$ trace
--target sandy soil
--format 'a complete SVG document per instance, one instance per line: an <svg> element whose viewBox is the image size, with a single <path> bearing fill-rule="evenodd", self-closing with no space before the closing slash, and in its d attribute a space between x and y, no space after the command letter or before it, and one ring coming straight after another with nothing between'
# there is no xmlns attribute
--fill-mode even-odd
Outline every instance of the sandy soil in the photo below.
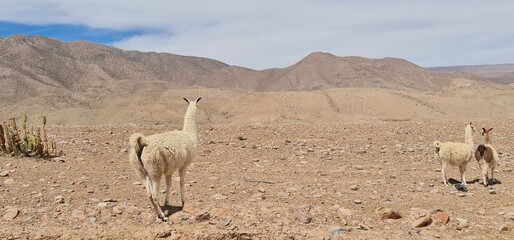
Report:
<svg viewBox="0 0 514 240"><path fill-rule="evenodd" d="M512 172L514 125L512 120L474 122L475 127L493 127L493 142L500 153L501 162L494 176L502 183L486 187L482 185L477 162L473 161L468 166L467 176L469 192L461 192L442 183L439 163L434 159L433 140L463 141L464 122L446 121L384 121L332 124L200 124L199 156L190 168L186 178L186 205L182 209L178 192L178 178L174 178L171 199L172 207L166 207L170 216L170 222L157 222L143 187L128 164L128 136L135 131L150 134L176 129L178 125L141 125L49 126L49 138L57 140L65 155L54 160L38 160L0 156L0 239L9 239L288 239L511 239L514 225L514 208L511 203L514 198L514 176ZM413 222L427 212L432 213L430 225L423 227L412 227ZM452 183L458 183L459 178L458 168L450 167L448 173ZM447 224L441 223L435 215L438 209L450 216ZM397 212L401 219L381 219L388 209ZM474 132L475 145L482 142L481 134Z"/></svg>

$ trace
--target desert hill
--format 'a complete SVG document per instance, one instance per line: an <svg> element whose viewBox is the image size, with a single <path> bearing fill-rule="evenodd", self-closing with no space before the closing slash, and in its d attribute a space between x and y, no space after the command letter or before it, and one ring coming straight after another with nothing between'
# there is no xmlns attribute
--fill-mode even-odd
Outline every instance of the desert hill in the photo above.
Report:
<svg viewBox="0 0 514 240"><path fill-rule="evenodd" d="M328 53L314 52L290 67L258 71L236 66L231 66L216 60L163 53L128 51L84 41L66 43L51 38L16 35L8 38L0 38L0 112L7 117L18 116L25 112L34 117L46 114L57 124L153 123L174 122L181 123L185 107L180 96L205 96L199 120L204 123L293 122L326 122L378 120L395 121L436 119L501 118L513 118L512 88L483 80L471 74L463 73L448 74L425 69L407 61L395 58L373 59L358 57L339 57Z"/></svg>
<svg viewBox="0 0 514 240"><path fill-rule="evenodd" d="M514 64L496 64L492 65L480 65L458 66L450 66L430 68L433 70L448 73L463 72L470 73L479 77L485 79L501 84L514 84Z"/></svg>

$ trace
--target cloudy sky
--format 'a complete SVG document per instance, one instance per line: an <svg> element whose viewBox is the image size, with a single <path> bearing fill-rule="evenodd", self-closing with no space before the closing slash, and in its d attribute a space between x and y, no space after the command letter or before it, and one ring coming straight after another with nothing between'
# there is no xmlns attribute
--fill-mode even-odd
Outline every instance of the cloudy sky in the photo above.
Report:
<svg viewBox="0 0 514 240"><path fill-rule="evenodd" d="M130 50L165 52L183 55L205 57L219 60L228 64L257 69L290 66L310 53L317 51L329 52L339 56L360 56L372 58L395 57L402 58L424 67L505 63L514 63L514 1L506 0L434 0L430 1L402 0L251 0L148 0L142 1L118 0L0 0L0 37L8 37L14 34L39 35L55 38L65 41L86 40Z"/></svg>

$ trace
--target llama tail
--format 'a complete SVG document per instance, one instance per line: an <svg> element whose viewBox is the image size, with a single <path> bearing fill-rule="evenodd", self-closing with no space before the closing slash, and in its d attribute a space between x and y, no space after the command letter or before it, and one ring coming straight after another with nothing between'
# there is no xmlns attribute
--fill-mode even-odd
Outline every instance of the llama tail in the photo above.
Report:
<svg viewBox="0 0 514 240"><path fill-rule="evenodd" d="M132 148L134 148L135 151L137 156L138 156L139 161L141 161L141 157L144 147L148 146L148 142L144 136L145 135L143 135L139 133L135 133L130 136L130 140L129 141Z"/></svg>

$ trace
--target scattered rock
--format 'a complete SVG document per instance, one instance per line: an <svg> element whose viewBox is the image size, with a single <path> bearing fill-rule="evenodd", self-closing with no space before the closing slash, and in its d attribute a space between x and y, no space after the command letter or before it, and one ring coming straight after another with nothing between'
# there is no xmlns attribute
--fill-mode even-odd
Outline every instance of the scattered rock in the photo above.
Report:
<svg viewBox="0 0 514 240"><path fill-rule="evenodd" d="M470 225L467 223L459 223L456 228L458 230L462 230L469 227Z"/></svg>
<svg viewBox="0 0 514 240"><path fill-rule="evenodd" d="M73 210L71 216L73 217L71 218L81 219L85 219L86 217L85 213L84 212L84 211L78 209L74 209L76 210Z"/></svg>
<svg viewBox="0 0 514 240"><path fill-rule="evenodd" d="M398 219L402 218L401 214L397 211L393 210L389 208L388 208L381 210L379 214L381 218L381 220L392 219Z"/></svg>
<svg viewBox="0 0 514 240"><path fill-rule="evenodd" d="M352 211L349 209L343 208L339 208L339 211L344 215L347 217L351 217L352 215Z"/></svg>
<svg viewBox="0 0 514 240"><path fill-rule="evenodd" d="M364 170L364 167L361 165L356 165L355 168L357 170Z"/></svg>
<svg viewBox="0 0 514 240"><path fill-rule="evenodd" d="M5 177L9 175L10 171L9 170L5 170L1 172L0 173L0 177Z"/></svg>
<svg viewBox="0 0 514 240"><path fill-rule="evenodd" d="M60 195L59 195L54 198L55 202L55 203L59 204L63 204L64 202L64 197Z"/></svg>
<svg viewBox="0 0 514 240"><path fill-rule="evenodd" d="M352 185L351 184L350 189L355 191L358 190L358 186L356 185Z"/></svg>
<svg viewBox="0 0 514 240"><path fill-rule="evenodd" d="M11 208L7 210L6 214L4 214L3 219L7 221L11 221L18 216L19 212L20 212L19 209L15 208Z"/></svg>
<svg viewBox="0 0 514 240"><path fill-rule="evenodd" d="M138 181L136 181L131 184L135 185L142 185L142 183Z"/></svg>
<svg viewBox="0 0 514 240"><path fill-rule="evenodd" d="M443 224L447 224L448 223L450 218L448 213L445 212L441 210L436 210L435 216L437 220Z"/></svg>
<svg viewBox="0 0 514 240"><path fill-rule="evenodd" d="M504 226L503 224L500 228L500 231L509 231L509 227L508 226L504 224Z"/></svg>
<svg viewBox="0 0 514 240"><path fill-rule="evenodd" d="M205 212L203 213L202 213L196 216L195 219L198 223L199 222L209 221L211 217L210 214L211 213Z"/></svg>
<svg viewBox="0 0 514 240"><path fill-rule="evenodd" d="M424 227L430 225L432 221L430 212L423 210L423 213L419 214L417 218L412 222L411 226L414 227Z"/></svg>
<svg viewBox="0 0 514 240"><path fill-rule="evenodd" d="M356 204L362 204L362 201L359 199L355 199L354 202Z"/></svg>
<svg viewBox="0 0 514 240"><path fill-rule="evenodd" d="M331 232L332 236L336 236L344 234L349 232L350 230L345 229L341 228L337 227L339 228L334 228Z"/></svg>
<svg viewBox="0 0 514 240"><path fill-rule="evenodd" d="M212 198L217 200L221 200L228 199L226 198L228 197L221 194L217 193L213 195Z"/></svg>
<svg viewBox="0 0 514 240"><path fill-rule="evenodd" d="M3 184L7 186L13 185L14 183L14 179L8 179L4 181Z"/></svg>
<svg viewBox="0 0 514 240"><path fill-rule="evenodd" d="M312 216L308 213L307 213L301 209L297 208L296 208L292 210L294 215L297 220L305 224L307 224L311 222L312 220Z"/></svg>

